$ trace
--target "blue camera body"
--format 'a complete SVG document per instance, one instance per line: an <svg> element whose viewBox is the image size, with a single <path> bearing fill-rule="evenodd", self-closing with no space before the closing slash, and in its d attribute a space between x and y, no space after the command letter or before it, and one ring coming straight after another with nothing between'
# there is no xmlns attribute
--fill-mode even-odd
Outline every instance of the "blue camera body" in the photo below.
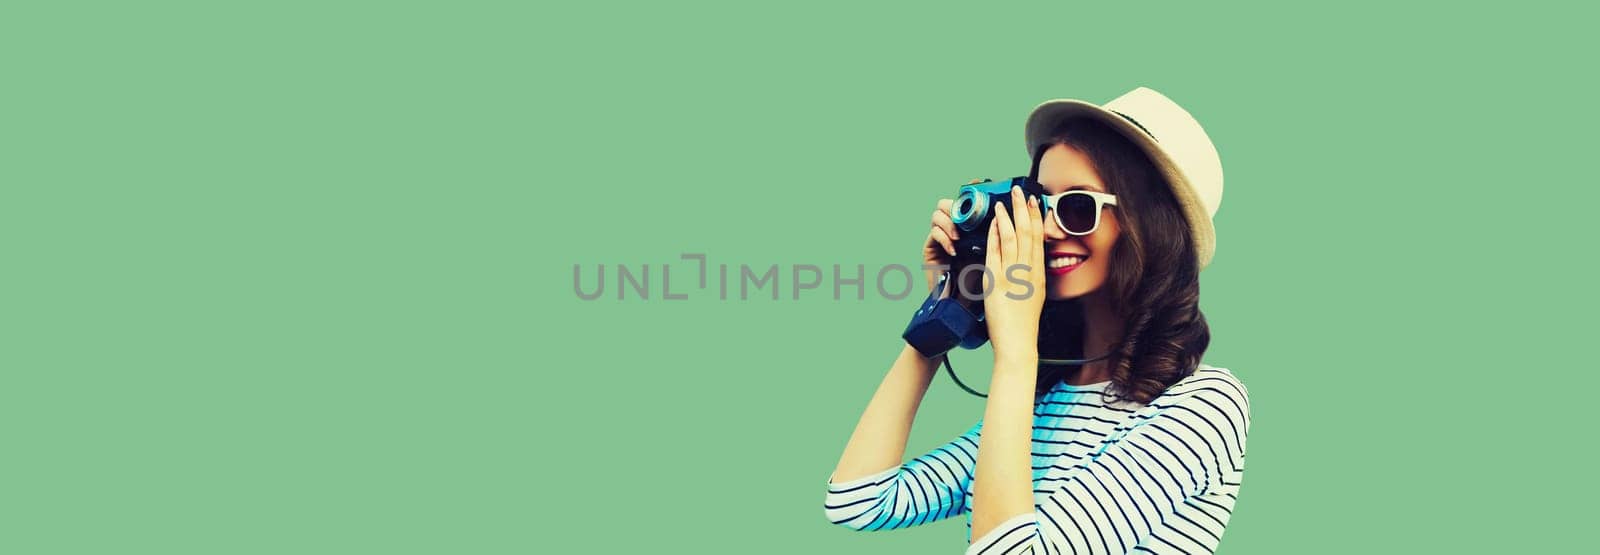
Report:
<svg viewBox="0 0 1600 555"><path fill-rule="evenodd" d="M923 302L902 335L903 339L925 357L930 358L944 354L958 345L966 349L975 349L987 342L988 336L981 305L977 305L976 313L960 302L953 287L948 287L951 297L942 296L951 281L951 274L947 272L941 276L936 288Z"/></svg>

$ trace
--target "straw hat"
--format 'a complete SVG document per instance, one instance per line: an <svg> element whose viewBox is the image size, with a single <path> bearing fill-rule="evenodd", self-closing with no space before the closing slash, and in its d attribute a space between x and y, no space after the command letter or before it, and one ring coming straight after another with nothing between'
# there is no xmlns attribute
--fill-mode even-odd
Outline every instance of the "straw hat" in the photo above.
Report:
<svg viewBox="0 0 1600 555"><path fill-rule="evenodd" d="M1223 174L1219 156L1211 140L1199 123L1184 109L1163 95L1151 89L1140 87L1102 105L1071 99L1051 100L1037 106L1027 120L1025 138L1030 159L1049 138L1048 134L1063 120L1080 117L1096 119L1119 131L1147 153L1171 186L1190 225L1199 268L1204 270L1213 256L1216 241L1212 220L1220 204L1223 190Z"/></svg>

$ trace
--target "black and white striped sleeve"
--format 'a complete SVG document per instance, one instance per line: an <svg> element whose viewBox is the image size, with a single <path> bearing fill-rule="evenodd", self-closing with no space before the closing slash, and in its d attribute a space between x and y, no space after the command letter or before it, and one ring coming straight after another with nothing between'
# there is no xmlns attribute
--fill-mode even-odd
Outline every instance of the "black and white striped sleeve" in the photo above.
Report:
<svg viewBox="0 0 1600 555"><path fill-rule="evenodd" d="M928 523L963 513L967 503L966 493L973 478L981 421L955 439L901 465L871 475L842 482L834 482L830 475L824 503L825 515L830 522L856 530L869 531L903 528Z"/></svg>
<svg viewBox="0 0 1600 555"><path fill-rule="evenodd" d="M1063 475L1044 478L1036 484L1036 495L1047 494L1033 512L1014 516L970 543L967 555L1149 552L1213 553L1220 540L1242 477L1249 413L1247 389L1230 375L1197 373L1133 415L1130 423L1119 427L1099 451Z"/></svg>

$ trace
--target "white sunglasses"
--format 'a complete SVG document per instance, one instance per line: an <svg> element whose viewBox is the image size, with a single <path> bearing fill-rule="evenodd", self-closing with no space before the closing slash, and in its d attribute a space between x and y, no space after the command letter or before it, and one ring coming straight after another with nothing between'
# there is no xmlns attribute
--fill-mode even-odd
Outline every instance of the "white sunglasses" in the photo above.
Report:
<svg viewBox="0 0 1600 555"><path fill-rule="evenodd" d="M1116 206L1116 195L1088 190L1075 189L1052 195L1040 195L1041 205L1046 212L1053 210L1053 219L1060 229L1070 235L1079 236L1088 235L1099 227L1103 206Z"/></svg>

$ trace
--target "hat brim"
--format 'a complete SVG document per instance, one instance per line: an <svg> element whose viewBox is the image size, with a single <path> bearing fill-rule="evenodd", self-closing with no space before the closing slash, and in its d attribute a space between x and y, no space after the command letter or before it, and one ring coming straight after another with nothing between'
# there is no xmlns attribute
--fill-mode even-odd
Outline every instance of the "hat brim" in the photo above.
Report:
<svg viewBox="0 0 1600 555"><path fill-rule="evenodd" d="M1038 105L1029 116L1025 129L1027 154L1031 160L1040 146L1049 140L1048 134L1062 122L1073 118L1089 118L1100 122L1119 132L1143 150L1166 180L1179 203L1189 225L1197 262L1197 269L1204 269L1210 262L1214 252L1215 233L1211 217L1199 199L1189 178L1151 135L1128 118L1094 104L1079 100L1057 99Z"/></svg>

